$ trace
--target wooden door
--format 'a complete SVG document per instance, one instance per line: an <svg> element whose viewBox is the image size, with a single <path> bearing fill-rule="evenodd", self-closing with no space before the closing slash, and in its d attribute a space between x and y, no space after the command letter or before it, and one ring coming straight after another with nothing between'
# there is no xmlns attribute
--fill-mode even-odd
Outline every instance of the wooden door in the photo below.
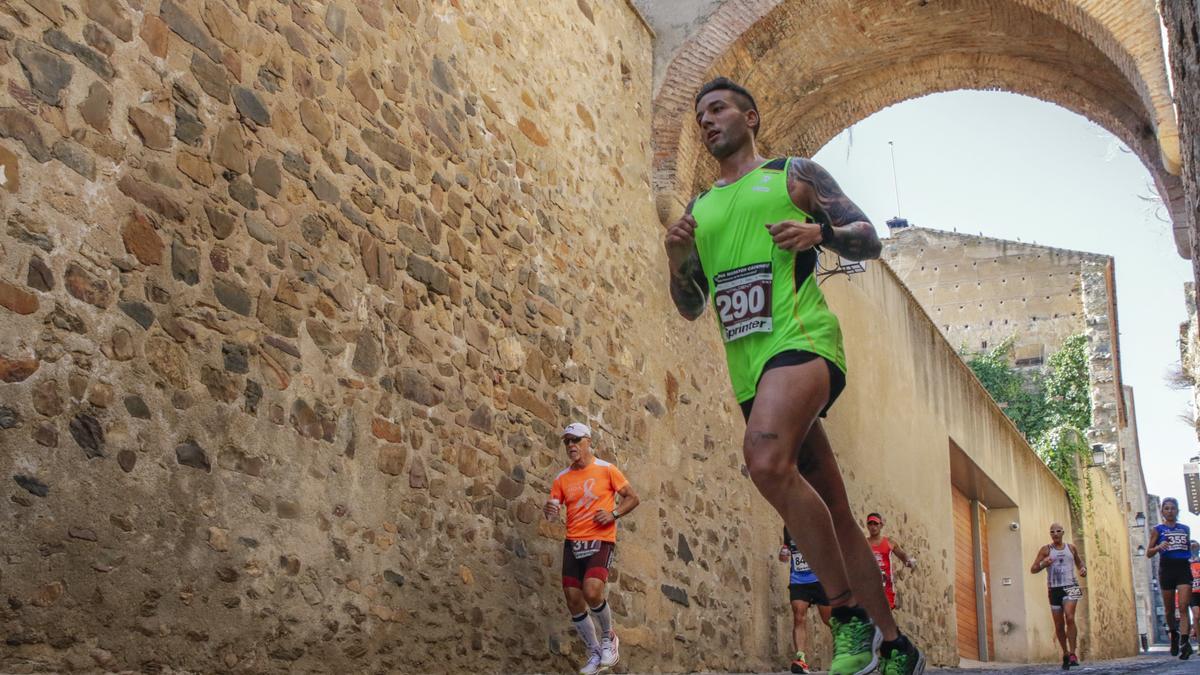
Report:
<svg viewBox="0 0 1200 675"><path fill-rule="evenodd" d="M987 508L980 503L979 507L979 523L982 554L984 591L986 618L987 640L987 653L989 661L995 660L994 629L993 631L992 610L993 580L990 570L989 547Z"/></svg>
<svg viewBox="0 0 1200 675"><path fill-rule="evenodd" d="M955 593L958 653L962 658L979 660L979 653L977 599L974 547L972 533L971 501L956 488L952 488L955 553Z"/></svg>

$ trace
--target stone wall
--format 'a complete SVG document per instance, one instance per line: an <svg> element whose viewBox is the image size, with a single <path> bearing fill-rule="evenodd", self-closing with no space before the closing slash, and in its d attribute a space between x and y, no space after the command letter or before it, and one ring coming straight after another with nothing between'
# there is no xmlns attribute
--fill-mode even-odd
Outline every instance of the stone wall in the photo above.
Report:
<svg viewBox="0 0 1200 675"><path fill-rule="evenodd" d="M1187 229L1196 279L1200 281L1200 211L1200 117L1200 44L1200 7L1188 0L1166 0L1160 3L1163 24L1167 34L1166 47L1174 88L1174 101L1178 122L1182 168L1180 173L1184 194L1184 204L1177 217L1176 228L1183 224Z"/></svg>
<svg viewBox="0 0 1200 675"><path fill-rule="evenodd" d="M1132 537L1144 537L1144 532L1127 529L1137 511L1145 511L1145 489L1131 391L1122 387L1112 259L1106 256L923 228L895 229L885 243L884 256L953 345L978 351L1015 337L1016 357L1039 354L1048 359L1069 335L1087 335L1092 426L1086 430L1089 445L1100 444L1106 452L1104 468L1086 468L1092 482L1087 517L1075 520L1076 542L1089 558L1111 567L1105 576L1130 579L1130 586L1104 589L1113 594L1112 600L1088 615L1088 649L1100 653L1129 647L1126 643L1099 640L1109 625L1127 620L1125 602L1134 607L1135 588L1148 588L1150 577L1146 562L1133 554Z"/></svg>
<svg viewBox="0 0 1200 675"><path fill-rule="evenodd" d="M1084 312L1088 345L1092 413L1092 425L1087 431L1087 440L1091 446L1101 445L1105 452L1105 472L1119 499L1124 493L1126 448L1120 443L1120 431L1127 423L1120 368L1119 332L1116 314L1113 262L1109 259L1102 262L1093 261L1082 264Z"/></svg>
<svg viewBox="0 0 1200 675"><path fill-rule="evenodd" d="M1110 481L1119 496L1124 492L1126 453L1139 451L1122 445L1120 433L1129 424L1121 384L1113 260L1108 256L925 228L909 227L894 230L884 242L883 258L893 267L950 342L958 348L973 352L987 350L1010 338L1014 340L1014 357L1049 359L1069 336L1080 334L1087 336L1093 424L1087 431L1089 442L1103 445L1109 458L1107 464Z"/></svg>
<svg viewBox="0 0 1200 675"><path fill-rule="evenodd" d="M1014 357L1049 359L1070 335L1086 334L1091 385L1092 427L1086 430L1088 443L1101 443L1108 455L1109 480L1119 497L1123 494L1126 454L1140 451L1121 442L1121 431L1128 426L1128 413L1121 387L1121 348L1118 339L1114 264L1110 256L920 227L896 228L883 244L883 256L918 299L952 345L974 352L984 351L1008 339L1014 339ZM1042 364L1027 368L1044 369Z"/></svg>
<svg viewBox="0 0 1200 675"><path fill-rule="evenodd" d="M1067 337L1085 332L1081 263L1091 260L1105 260L1104 256L968 234L915 227L894 229L884 241L883 257L918 299L953 346L973 352L990 350L1011 337L1018 355L1038 354L1046 360L1059 349Z"/></svg>
<svg viewBox="0 0 1200 675"><path fill-rule="evenodd" d="M750 560L776 546L774 523L747 512L752 492L734 452L739 433L717 362L684 358L701 344L697 337L662 338L661 242L649 195L650 34L633 11L621 3L293 2L198 0L7 2L0 17L0 145L4 168L0 355L3 500L3 666L285 670L464 670L488 654L494 670L564 669L580 658L557 587L561 530L541 521L537 509L562 463L556 429L578 417L597 427L601 454L620 463L649 502L627 525L612 602L626 631L626 658L685 667L760 667L776 654L767 616L748 618L752 600L764 606L775 565Z"/></svg>
<svg viewBox="0 0 1200 675"><path fill-rule="evenodd" d="M0 518L10 525L0 548L1 669L522 671L567 669L582 656L563 609L558 579L562 529L539 518L538 507L563 464L556 429L572 418L593 424L601 454L623 468L647 503L622 524L619 563L610 590L627 660L647 669L773 670L786 650L785 570L776 559L780 527L742 472L739 414L731 399L715 330L679 319L670 306L650 182L650 34L631 7L578 0L524 3L218 0L12 0L0 15L0 213L0 473L5 485ZM825 284L846 325L854 379L830 423L857 508L891 513L889 529L925 563L901 584L901 619L940 664L957 662L950 633L947 438L951 436L1009 491L1037 532L1062 515L1066 496L892 276L875 265L860 281ZM1047 628L1042 594L1024 589L1019 624ZM929 476L946 475L941 491L929 491ZM1023 559L1036 542L1021 536Z"/></svg>
<svg viewBox="0 0 1200 675"><path fill-rule="evenodd" d="M990 528L993 611L998 653L1012 661L1049 661L1056 658L1052 623L1045 605L1045 577L1028 575L1028 567L1040 546L1047 542L1050 523L1071 521L1065 490L983 388L911 293L885 264L869 263L867 273L848 278L834 277L822 285L842 321L849 365L849 385L830 415L827 427L847 480L851 501L862 514L874 510L890 515L889 533L922 560L919 568L897 583L903 602L898 617L903 627L921 638L937 664L957 664L953 605L954 555L951 498L952 481L968 498L980 501L997 520ZM1096 637L1105 634L1137 635L1128 555L1123 562L1109 556L1124 552L1128 539L1113 488L1093 469L1097 506L1087 513L1078 530L1069 527L1070 538L1092 537L1107 557L1089 581L1092 610L1081 612L1081 621ZM952 472L950 443L963 451L972 473L962 477ZM1094 641L1087 649L1134 652L1133 639L1102 646ZM1115 518L1116 524L1093 525L1092 512L1098 520ZM998 632L1003 623L1011 627L1008 634ZM1013 521L1020 526L1014 533L1007 525Z"/></svg>
<svg viewBox="0 0 1200 675"><path fill-rule="evenodd" d="M1198 377L1200 377L1200 324L1197 320L1196 287L1195 282L1186 282L1183 288L1184 302L1187 319L1179 325L1179 335L1180 359L1182 375L1185 381L1191 385L1193 402L1200 406L1200 390L1197 386ZM1200 426L1196 427L1197 438L1200 439Z"/></svg>
<svg viewBox="0 0 1200 675"><path fill-rule="evenodd" d="M1128 547L1130 536L1125 506L1109 480L1107 467L1082 467L1080 481L1082 487L1082 514L1072 518L1074 524L1072 538L1087 564L1088 576L1083 582L1084 596L1081 601L1080 648L1091 655L1088 660L1112 659L1131 655L1140 651L1133 571L1134 564Z"/></svg>
<svg viewBox="0 0 1200 675"><path fill-rule="evenodd" d="M1145 517L1150 509L1149 498L1141 460L1134 392L1132 387L1124 385L1123 390L1125 406L1128 411L1128 424L1120 430L1120 444L1125 450L1125 472L1124 511L1128 518L1126 522L1129 536L1128 549L1130 555L1135 597L1135 608L1139 632L1149 635L1153 618L1153 607L1150 596L1155 592L1150 583L1152 578L1151 561L1143 555L1136 555L1137 546L1147 543L1147 531L1144 523L1140 528L1136 524L1136 517L1139 512Z"/></svg>

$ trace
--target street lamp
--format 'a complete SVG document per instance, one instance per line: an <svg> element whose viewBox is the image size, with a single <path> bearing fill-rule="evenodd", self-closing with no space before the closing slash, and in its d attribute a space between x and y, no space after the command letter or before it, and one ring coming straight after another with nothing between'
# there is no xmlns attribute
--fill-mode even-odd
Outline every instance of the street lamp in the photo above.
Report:
<svg viewBox="0 0 1200 675"><path fill-rule="evenodd" d="M1092 466L1100 466L1105 464L1106 455L1102 444L1092 444Z"/></svg>
<svg viewBox="0 0 1200 675"><path fill-rule="evenodd" d="M1135 527L1144 527L1146 522L1146 518L1144 512L1138 512L1135 517Z"/></svg>
<svg viewBox="0 0 1200 675"><path fill-rule="evenodd" d="M1137 549L1137 555L1140 557L1145 555L1146 551L1146 547L1143 545L1139 545Z"/></svg>

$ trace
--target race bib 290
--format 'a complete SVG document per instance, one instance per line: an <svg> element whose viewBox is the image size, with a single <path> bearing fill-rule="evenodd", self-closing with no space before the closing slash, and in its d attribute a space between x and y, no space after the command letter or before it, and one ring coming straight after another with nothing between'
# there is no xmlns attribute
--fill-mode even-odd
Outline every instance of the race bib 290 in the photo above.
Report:
<svg viewBox="0 0 1200 675"><path fill-rule="evenodd" d="M714 278L714 299L722 329L724 341L730 342L754 333L772 331L771 299L773 275L770 262L758 263L719 273Z"/></svg>

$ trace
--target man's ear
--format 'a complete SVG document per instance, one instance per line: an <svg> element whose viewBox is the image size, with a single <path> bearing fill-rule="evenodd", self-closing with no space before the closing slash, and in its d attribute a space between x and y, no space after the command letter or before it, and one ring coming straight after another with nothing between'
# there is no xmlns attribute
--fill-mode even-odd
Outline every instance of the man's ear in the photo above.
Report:
<svg viewBox="0 0 1200 675"><path fill-rule="evenodd" d="M751 109L746 112L748 125L756 135L759 130L761 122L758 111L753 109Z"/></svg>

